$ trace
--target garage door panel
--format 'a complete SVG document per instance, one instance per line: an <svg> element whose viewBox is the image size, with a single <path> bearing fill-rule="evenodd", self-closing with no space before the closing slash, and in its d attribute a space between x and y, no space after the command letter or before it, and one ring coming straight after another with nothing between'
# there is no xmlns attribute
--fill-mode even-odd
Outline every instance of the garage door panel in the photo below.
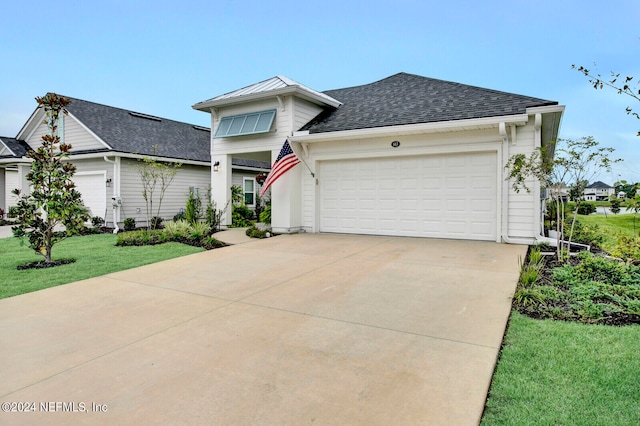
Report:
<svg viewBox="0 0 640 426"><path fill-rule="evenodd" d="M370 234L495 240L497 223L496 203L497 191L497 157L495 152L483 153L333 161L320 164L320 231Z"/></svg>
<svg viewBox="0 0 640 426"><path fill-rule="evenodd" d="M99 216L105 219L106 209L106 196L105 173L92 173L82 174L78 173L73 178L76 188L80 193L85 206L89 208L92 216Z"/></svg>

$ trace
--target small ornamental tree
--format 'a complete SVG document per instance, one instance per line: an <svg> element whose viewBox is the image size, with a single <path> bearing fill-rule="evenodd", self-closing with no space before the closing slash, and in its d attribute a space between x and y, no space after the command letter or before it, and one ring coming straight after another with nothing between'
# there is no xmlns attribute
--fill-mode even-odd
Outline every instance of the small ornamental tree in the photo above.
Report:
<svg viewBox="0 0 640 426"><path fill-rule="evenodd" d="M35 150L30 150L26 156L32 159L31 170L26 174L26 179L30 184L30 192L24 195L20 189L15 189L11 192L18 196L18 204L10 209L10 217L15 218L18 224L12 228L15 237L27 237L31 248L39 255L43 256L46 263L51 263L51 254L53 245L69 236L79 233L84 227L84 222L89 219L88 212L81 199L81 195L76 189L72 179L77 167L65 160L72 145L61 142L58 132L58 119L62 113L67 114L65 108L71 101L54 93L50 93L42 97L35 98L38 104L45 111L45 119L43 123L47 125L48 133L42 136L42 145ZM59 225L64 225L67 233L55 232L54 228Z"/></svg>
<svg viewBox="0 0 640 426"><path fill-rule="evenodd" d="M574 213L568 240L570 246L575 228L576 215L582 199L586 183L599 173L605 171L610 171L613 163L621 161L620 159L612 159L608 156L614 152L613 148L600 147L598 142L593 137L589 136L577 140L567 139L560 139L561 146L556 148L552 159L547 148L539 148L528 157L523 154L516 154L509 159L505 168L509 170L506 179L511 181L513 189L517 192L523 189L530 193L527 183L530 178L539 181L543 187L549 189L554 200L556 212L557 250L558 260L561 256L561 239L564 235L564 205L561 193L561 188L568 180L577 195L577 204Z"/></svg>
<svg viewBox="0 0 640 426"><path fill-rule="evenodd" d="M157 223L152 220L152 216L160 217L161 206L167 189L172 183L182 164L183 163L169 163L157 161L155 158L145 157L138 162L137 172L140 177L142 185L142 196L145 201L147 224L149 230L154 229ZM155 195L157 195L157 207L154 213L154 204ZM154 145L154 151L157 155L158 146Z"/></svg>

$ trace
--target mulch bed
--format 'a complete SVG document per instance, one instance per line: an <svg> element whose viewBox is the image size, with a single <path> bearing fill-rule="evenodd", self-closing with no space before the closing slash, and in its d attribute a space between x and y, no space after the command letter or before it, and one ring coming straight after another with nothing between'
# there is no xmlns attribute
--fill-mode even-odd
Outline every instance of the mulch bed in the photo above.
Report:
<svg viewBox="0 0 640 426"><path fill-rule="evenodd" d="M640 324L640 315L628 313L616 312L606 312L602 318L598 319L596 323L599 324L614 326L622 326L636 324ZM540 273L540 277L538 281L541 285L554 286L552 272L554 268L563 266L567 263L559 262L554 256L544 256L545 261L544 266ZM514 307L519 313L535 319L549 319L548 314L542 313L531 307L525 308L514 303ZM569 265L576 266L581 262L576 256L570 256L567 262ZM607 252L596 246L592 246L590 251L594 254L602 254L607 255ZM562 303L547 302L551 307L560 308L566 311L566 306ZM557 320L572 322L582 322L575 319L571 319L553 318ZM567 291L569 289L560 287L560 290Z"/></svg>
<svg viewBox="0 0 640 426"><path fill-rule="evenodd" d="M31 262L17 266L17 270L37 269L41 269L54 267L72 263L76 262L76 259L61 259L59 260L55 260L50 262L42 261Z"/></svg>

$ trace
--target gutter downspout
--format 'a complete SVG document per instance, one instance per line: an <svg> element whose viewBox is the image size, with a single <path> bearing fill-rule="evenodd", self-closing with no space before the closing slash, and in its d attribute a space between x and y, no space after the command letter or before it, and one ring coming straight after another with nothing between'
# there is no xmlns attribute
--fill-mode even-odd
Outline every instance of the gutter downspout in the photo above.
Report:
<svg viewBox="0 0 640 426"><path fill-rule="evenodd" d="M113 233L117 234L119 230L118 223L119 211L120 205L116 205L116 201L119 197L120 181L119 183L120 171L120 164L119 157L114 157L114 160L109 160L107 156L103 156L104 162L113 163L113 192L112 201L113 219L114 228Z"/></svg>

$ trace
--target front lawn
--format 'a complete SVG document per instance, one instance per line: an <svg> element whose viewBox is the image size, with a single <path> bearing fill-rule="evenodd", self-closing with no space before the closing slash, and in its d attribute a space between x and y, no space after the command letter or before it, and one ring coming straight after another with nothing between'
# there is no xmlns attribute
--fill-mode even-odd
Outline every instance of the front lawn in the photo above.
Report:
<svg viewBox="0 0 640 426"><path fill-rule="evenodd" d="M29 262L41 260L41 256L35 255L27 245L21 246L18 238L0 238L0 299L93 277L203 251L203 248L173 242L159 245L135 247L115 247L117 236L110 234L101 234L69 238L55 245L53 251L53 259L72 258L76 259L75 263L44 269L17 270L17 266Z"/></svg>
<svg viewBox="0 0 640 426"><path fill-rule="evenodd" d="M615 327L600 325L588 325L563 321L535 320L513 311L493 380L481 425L637 425L640 421L640 357L638 353L640 338L640 326Z"/></svg>
<svg viewBox="0 0 640 426"><path fill-rule="evenodd" d="M635 234L634 231L634 214L620 214L616 215L610 214L606 215L598 214L593 214L589 215L578 215L578 220L582 223L589 225L597 225L601 230L604 237L602 248L610 252L617 242L616 235L623 234L630 237L637 236L640 229L640 214L635 220Z"/></svg>

